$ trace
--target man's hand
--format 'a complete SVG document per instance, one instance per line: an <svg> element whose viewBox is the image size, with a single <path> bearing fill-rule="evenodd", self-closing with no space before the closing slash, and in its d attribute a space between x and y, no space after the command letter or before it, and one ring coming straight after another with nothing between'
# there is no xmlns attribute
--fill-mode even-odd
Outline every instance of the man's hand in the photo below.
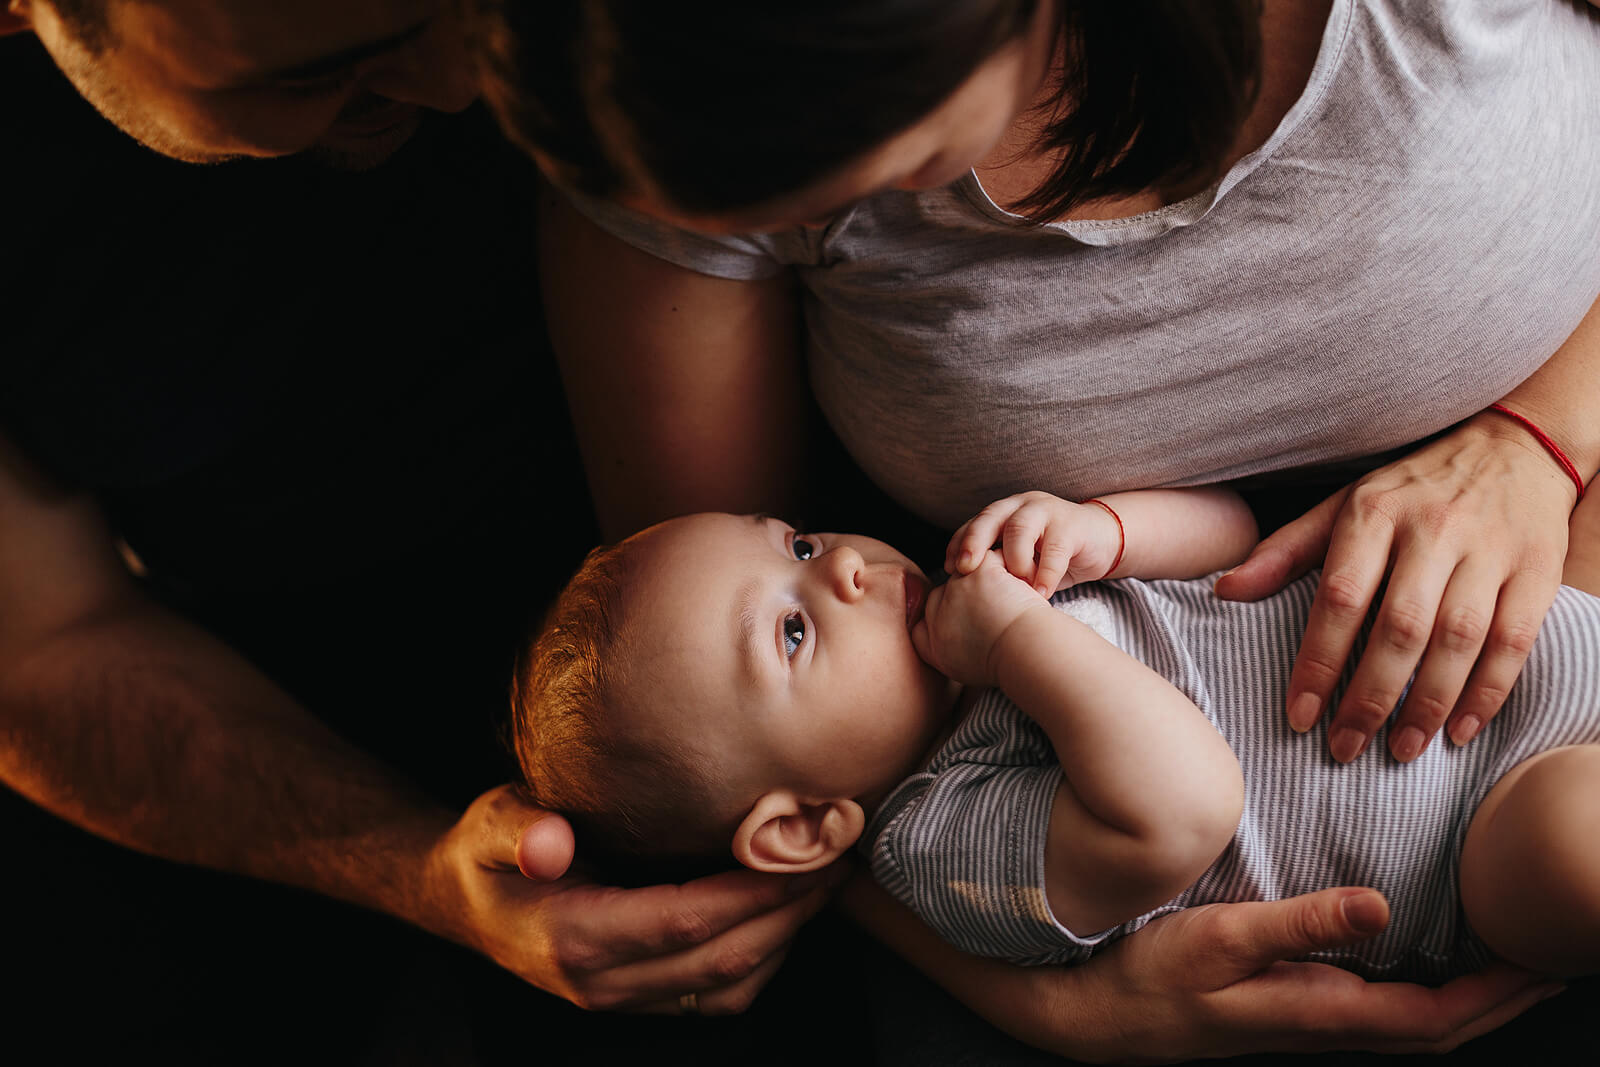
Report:
<svg viewBox="0 0 1600 1067"><path fill-rule="evenodd" d="M993 502L955 531L947 548L944 569L951 575L966 575L977 569L990 549L998 543L1006 569L1045 597L1072 585L1105 577L1117 556L1122 534L1118 523L1109 511L1097 505L1072 503L1047 492L1030 491Z"/></svg>
<svg viewBox="0 0 1600 1067"><path fill-rule="evenodd" d="M592 1010L682 1013L685 994L694 994L694 1009L705 1014L732 1014L745 1010L779 967L797 930L821 908L849 870L843 864L809 876L784 877L743 870L720 873L684 884L622 889L598 885L570 869L575 845L571 829L562 817L529 805L508 785L480 796L439 844L434 863L442 932L474 948L536 986Z"/></svg>
<svg viewBox="0 0 1600 1067"><path fill-rule="evenodd" d="M1305 732L1322 717L1372 603L1382 598L1365 651L1328 730L1333 758L1347 762L1360 754L1388 718L1415 671L1406 700L1389 732L1389 750L1402 762L1416 758L1447 719L1450 738L1463 745L1495 716L1521 670L1558 587L1575 489L1527 432L1499 415L1487 415L1360 480L1264 540L1247 561L1216 583L1219 597L1249 601L1270 594L1327 558L1287 693L1290 726Z"/></svg>
<svg viewBox="0 0 1600 1067"><path fill-rule="evenodd" d="M849 884L842 899L847 912L988 1021L1030 1045L1088 1063L1163 1063L1246 1054L1351 1050L1440 1053L1496 1028L1564 986L1502 964L1434 988L1400 982L1370 982L1327 964L1282 962L1367 939L1387 924L1387 903L1371 889L1338 888L1276 902L1207 905L1162 917L1075 968L1021 967L962 954L939 940L910 913L863 877Z"/></svg>
<svg viewBox="0 0 1600 1067"><path fill-rule="evenodd" d="M972 572L955 577L929 592L923 616L912 629L912 639L919 656L942 673L964 685L998 685L995 651L1004 633L1024 612L1035 609L1049 612L1054 610L1023 580L1009 573L998 551L989 550Z"/></svg>

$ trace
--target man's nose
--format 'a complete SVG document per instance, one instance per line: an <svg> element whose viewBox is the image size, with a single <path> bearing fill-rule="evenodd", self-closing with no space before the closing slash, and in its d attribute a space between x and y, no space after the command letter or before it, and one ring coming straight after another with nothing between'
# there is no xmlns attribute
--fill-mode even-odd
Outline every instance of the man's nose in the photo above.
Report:
<svg viewBox="0 0 1600 1067"><path fill-rule="evenodd" d="M440 15L433 20L422 34L402 47L372 60L370 68L362 74L360 84L367 90L379 96L444 112L457 112L471 104L478 93L466 42L465 31L459 19L450 15Z"/></svg>
<svg viewBox="0 0 1600 1067"><path fill-rule="evenodd" d="M827 551L822 558L826 579L832 592L842 600L852 603L861 599L865 592L862 582L865 563L859 552L848 546L840 546Z"/></svg>

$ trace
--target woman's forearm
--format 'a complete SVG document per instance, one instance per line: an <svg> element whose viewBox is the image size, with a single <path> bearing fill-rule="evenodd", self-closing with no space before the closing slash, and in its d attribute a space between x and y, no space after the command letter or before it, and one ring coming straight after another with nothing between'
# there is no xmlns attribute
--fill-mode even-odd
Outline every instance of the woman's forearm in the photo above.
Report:
<svg viewBox="0 0 1600 1067"><path fill-rule="evenodd" d="M1574 332L1540 369L1501 399L1503 404L1537 424L1570 458L1584 483L1592 481L1600 470L1600 300L1596 301ZM1487 412L1474 418L1495 432L1526 443L1531 437L1526 430L1499 413Z"/></svg>

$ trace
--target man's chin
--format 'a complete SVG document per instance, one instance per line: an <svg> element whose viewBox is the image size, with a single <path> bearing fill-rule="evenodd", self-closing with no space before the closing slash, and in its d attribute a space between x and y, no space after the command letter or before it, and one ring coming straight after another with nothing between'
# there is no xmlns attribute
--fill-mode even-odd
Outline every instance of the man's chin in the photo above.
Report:
<svg viewBox="0 0 1600 1067"><path fill-rule="evenodd" d="M387 161L413 137L425 120L425 112L418 107L391 124L377 129L351 128L336 124L305 152L305 156L335 169L357 171L371 169Z"/></svg>

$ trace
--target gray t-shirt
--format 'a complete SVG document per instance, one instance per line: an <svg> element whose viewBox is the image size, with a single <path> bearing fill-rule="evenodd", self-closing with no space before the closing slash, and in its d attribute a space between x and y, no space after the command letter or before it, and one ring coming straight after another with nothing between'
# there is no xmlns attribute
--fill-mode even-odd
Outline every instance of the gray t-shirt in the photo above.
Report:
<svg viewBox="0 0 1600 1067"><path fill-rule="evenodd" d="M1003 494L1041 488L1075 500L1124 488L1201 483L1370 455L1424 438L1487 406L1536 370L1574 330L1600 289L1600 16L1576 0L1335 0L1307 88L1266 143L1199 196L1132 219L1027 226L990 200L974 174L940 190L875 194L820 230L715 238L681 232L607 204L578 199L578 207L612 234L674 263L723 278L759 279L793 268L803 288L810 379L824 413L857 462L885 490L925 518L951 528Z"/></svg>
<svg viewBox="0 0 1600 1067"><path fill-rule="evenodd" d="M1346 766L1327 755L1326 722L1306 736L1292 733L1283 714L1288 678L1317 582L1313 574L1261 603L1217 601L1207 581L1119 581L1081 586L1056 595L1052 602L1167 678L1193 700L1233 748L1244 772L1244 813L1230 845L1194 885L1168 903L1106 931L1071 931L1054 918L1047 903L1044 858L1052 801L1063 775L1045 732L997 689L984 692L926 768L897 787L874 812L861 842L877 879L943 937L966 951L1025 964L1080 963L1100 947L1173 910L1216 902L1279 899L1332 886L1368 885L1383 890L1392 907L1391 922L1379 937L1312 957L1375 978L1440 981L1483 967L1490 955L1468 927L1459 904L1458 871L1466 830L1480 801L1506 772L1535 753L1566 745L1600 742L1600 598L1562 587L1526 666L1500 714L1465 748L1437 738L1412 764L1398 764L1379 743Z"/></svg>

